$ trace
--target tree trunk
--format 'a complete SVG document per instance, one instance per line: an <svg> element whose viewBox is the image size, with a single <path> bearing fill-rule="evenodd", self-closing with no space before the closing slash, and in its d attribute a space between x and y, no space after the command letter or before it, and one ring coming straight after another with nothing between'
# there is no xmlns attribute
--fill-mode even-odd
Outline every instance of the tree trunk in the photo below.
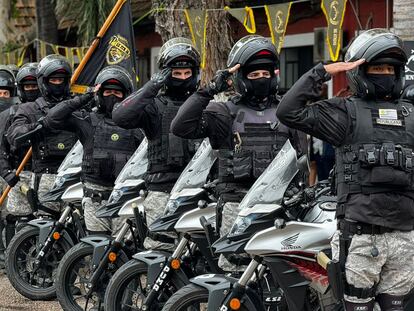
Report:
<svg viewBox="0 0 414 311"><path fill-rule="evenodd" d="M38 38L47 42L57 44L58 42L58 28L57 21L55 13L55 6L52 0L36 0L37 27Z"/></svg>
<svg viewBox="0 0 414 311"><path fill-rule="evenodd" d="M8 40L8 33L7 35L8 26L7 21L9 20L10 2L11 1L5 0L0 0L0 44L5 44Z"/></svg>
<svg viewBox="0 0 414 311"><path fill-rule="evenodd" d="M394 32L398 35L404 40L414 40L414 31L413 33L414 25L414 13L413 9L414 5L414 0L394 0L393 9L393 18Z"/></svg>
<svg viewBox="0 0 414 311"><path fill-rule="evenodd" d="M209 82L217 70L226 68L226 64L227 56L230 50L232 43L227 13L221 10L208 12L206 47L206 65L203 71L202 78L202 84ZM183 9L196 8L207 8L211 9L218 8L223 8L227 4L225 0L174 0L168 5L162 4L163 0L153 0L153 8L165 7L167 10L155 12L156 31L161 35L163 42L174 37L181 36L191 38L191 37ZM178 11L171 11L173 9Z"/></svg>

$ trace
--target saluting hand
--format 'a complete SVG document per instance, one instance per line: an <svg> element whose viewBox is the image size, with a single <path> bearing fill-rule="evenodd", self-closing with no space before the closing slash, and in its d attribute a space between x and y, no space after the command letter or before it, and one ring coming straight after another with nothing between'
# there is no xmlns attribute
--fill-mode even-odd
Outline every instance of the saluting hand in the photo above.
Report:
<svg viewBox="0 0 414 311"><path fill-rule="evenodd" d="M239 69L241 65L240 64L236 64L236 65L228 69L222 70L217 71L211 82L209 84L207 88L208 89L208 93L212 96L227 90L232 84L232 80L230 78L232 75L234 73Z"/></svg>
<svg viewBox="0 0 414 311"><path fill-rule="evenodd" d="M359 66L365 62L365 59L361 59L353 62L339 62L326 65L324 65L326 72L333 76L341 72L345 72L353 69Z"/></svg>

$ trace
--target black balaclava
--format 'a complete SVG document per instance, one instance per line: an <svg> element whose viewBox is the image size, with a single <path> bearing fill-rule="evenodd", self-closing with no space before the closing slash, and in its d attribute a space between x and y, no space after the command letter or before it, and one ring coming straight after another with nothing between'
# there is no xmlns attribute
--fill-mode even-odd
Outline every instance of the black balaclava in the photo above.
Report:
<svg viewBox="0 0 414 311"><path fill-rule="evenodd" d="M378 99L386 99L392 96L396 79L394 74L366 74L367 79L374 85L375 91L375 97Z"/></svg>
<svg viewBox="0 0 414 311"><path fill-rule="evenodd" d="M173 69L191 69L192 73L192 76L186 79L182 79L174 78L171 76L167 79L165 84L166 86L166 95L176 99L186 99L192 93L197 89L198 83L198 73L196 68L192 61L186 57L178 59L173 63L169 66Z"/></svg>
<svg viewBox="0 0 414 311"><path fill-rule="evenodd" d="M24 90L24 85L37 85L36 79L24 79L21 84L22 84L21 88L20 88L23 93L22 100L24 99L25 102L34 102L37 98L41 96L41 94L39 88L38 88L35 90Z"/></svg>
<svg viewBox="0 0 414 311"><path fill-rule="evenodd" d="M102 111L107 118L112 118L112 112L115 105L115 104L120 102L124 99L126 91L125 90L120 83L120 82L114 79L112 79L103 84L102 89L102 107L100 107L101 113ZM123 95L122 99L114 95L104 96L103 95L104 90L113 90L122 91Z"/></svg>
<svg viewBox="0 0 414 311"><path fill-rule="evenodd" d="M273 64L265 63L254 64L248 65L243 68L243 78L245 79L245 83L251 85L247 88L247 92L245 95L246 99L246 103L251 106L263 109L269 106L271 98L271 95L275 94L277 90L277 79L274 72L275 68ZM270 78L266 78L264 77L256 79L248 79L247 76L250 73L257 70L267 70L270 74Z"/></svg>

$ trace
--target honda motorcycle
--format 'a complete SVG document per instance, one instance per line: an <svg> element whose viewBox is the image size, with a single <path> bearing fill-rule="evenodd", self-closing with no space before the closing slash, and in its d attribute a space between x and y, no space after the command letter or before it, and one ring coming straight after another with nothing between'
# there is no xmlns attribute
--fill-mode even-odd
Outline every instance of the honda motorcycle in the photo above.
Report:
<svg viewBox="0 0 414 311"><path fill-rule="evenodd" d="M22 191L30 197L30 201L35 202L35 214L40 218L29 221L22 229L18 231L9 244L5 254L6 272L13 287L22 295L33 300L48 300L56 297L54 281L57 267L64 254L82 238L86 235L84 228L83 213L81 207L81 201L83 197L83 189L80 181L81 164L83 153L82 145L78 141L67 155L58 169L58 173L51 191L46 195L47 201L51 200L62 203L63 208L61 212L48 208L38 201L35 192L27 187L22 187Z"/></svg>
<svg viewBox="0 0 414 311"><path fill-rule="evenodd" d="M326 310L337 310L337 305L330 290L327 272L318 262L318 258L330 250L330 241L336 229L335 212L337 199L329 194L330 186L322 186L313 191L306 189L298 190L292 197L286 197L287 190L291 189L294 178L303 169L306 158L297 159L295 150L288 141L266 170L255 183L241 202L239 214L229 234L223 237L213 245L216 252L222 254L246 253L252 258L239 279L224 275L210 274L198 276L192 279L190 284L182 288L169 299L163 309L168 311L189 310L287 310L291 311ZM270 296L261 288L262 280L270 275L273 285L268 287L273 290Z"/></svg>
<svg viewBox="0 0 414 311"><path fill-rule="evenodd" d="M124 310L160 310L164 302L177 290L189 282L190 277L209 271L218 272L217 261L213 256L211 252L205 230L200 218L210 219L215 217L215 210L214 183L205 184L207 179L211 179L211 170L216 159L215 155L207 139L205 139L190 162L179 177L172 191L163 216L154 221L149 228L152 236L166 232L175 231L180 237L179 242L173 253L159 250L149 250L135 254L132 259L115 273L108 286L105 297L105 311Z"/></svg>
<svg viewBox="0 0 414 311"><path fill-rule="evenodd" d="M62 259L56 273L57 279L56 284L57 296L61 307L65 310L87 310L91 309L98 310L103 309L103 300L106 286L116 270L125 263L137 252L143 249L143 240L146 235L146 225L144 221L143 211L133 208L138 205L141 200L141 195L145 188L144 176L146 172L148 163L147 152L148 143L145 138L117 177L113 190L106 204L97 210L97 217L101 218L120 219L125 220L115 237L103 235L95 235L82 238L80 243L70 249Z"/></svg>

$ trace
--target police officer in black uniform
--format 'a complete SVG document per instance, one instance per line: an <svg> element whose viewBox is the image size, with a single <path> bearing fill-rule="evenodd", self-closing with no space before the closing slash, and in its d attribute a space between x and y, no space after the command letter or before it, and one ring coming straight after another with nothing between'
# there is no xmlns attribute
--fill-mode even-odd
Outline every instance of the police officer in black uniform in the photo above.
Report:
<svg viewBox="0 0 414 311"><path fill-rule="evenodd" d="M371 29L358 36L349 48L345 56L345 62L326 65L319 64L300 78L284 97L277 110L277 116L284 124L301 130L336 146L336 167L335 178L338 201L337 213L339 233L335 235L332 242L334 258L338 258L343 271L346 310L373 310L376 299L383 311L403 310L402 302L404 297L414 286L414 196L413 187L414 108L411 102L399 99L404 83L404 66L407 58L400 38L384 29ZM326 100L319 100L321 85L335 74L345 71L354 96L347 98L334 98Z"/></svg>
<svg viewBox="0 0 414 311"><path fill-rule="evenodd" d="M118 174L142 141L143 135L140 130L125 130L116 125L112 120L112 111L115 104L120 102L132 93L133 87L132 79L127 71L122 67L114 65L103 68L98 75L95 82L98 88L95 99L98 110L90 112L81 108L85 103L78 101L69 101L60 103L51 108L43 121L43 125L47 128L60 129L68 129L75 132L83 146L82 177L85 195L82 203L84 210L86 226L89 233L98 234L108 234L112 230L110 220L96 217L96 211L99 206L106 203Z"/></svg>
<svg viewBox="0 0 414 311"><path fill-rule="evenodd" d="M147 223L151 224L157 217L161 215L168 200L170 192L175 182L186 165L192 157L199 143L179 138L170 132L170 125L179 108L183 103L197 88L200 78L200 56L198 52L193 46L190 40L183 38L173 38L165 43L160 50L158 62L160 72L155 74L143 87L114 108L113 120L119 125L125 128L141 128L148 139L148 152L149 164L146 181L149 192L144 202ZM145 248L169 248L174 240L163 236L157 236L158 242L151 239L146 239Z"/></svg>
<svg viewBox="0 0 414 311"><path fill-rule="evenodd" d="M15 104L8 109L0 113L0 175L12 189L10 191L8 195L6 207L7 211L6 222L6 246L15 233L16 216L25 216L31 214L32 211L25 195L20 192L19 188L22 183L30 186L32 178L30 170L30 164L29 162L19 176L16 176L16 170L21 162L29 146L23 147L16 150L10 147L5 133L10 126L13 118L19 106ZM37 63L28 63L21 67L16 76L18 92L21 103L34 102L40 95L37 83Z"/></svg>
<svg viewBox="0 0 414 311"><path fill-rule="evenodd" d="M37 98L34 102L30 102L19 105L7 134L8 140L12 147L18 150L24 141L15 139L22 135L29 134L39 126L39 121L46 116L49 110L59 102L67 100L84 103L88 102L94 95L88 94L70 99L70 81L72 70L67 60L63 57L59 55L48 55L39 62L37 73L37 81L42 97ZM72 147L76 141L76 136L72 133L68 131L58 130L42 130L35 133L29 138L33 149L32 162L32 167L33 171L36 175L36 180L33 186L38 192L39 199L42 200L42 196L51 189L58 168L67 153ZM51 208L58 208L60 204L54 203L44 203Z"/></svg>
<svg viewBox="0 0 414 311"><path fill-rule="evenodd" d="M269 165L289 137L295 146L300 149L300 141L298 133L281 124L276 117L276 108L280 99L276 94L278 86L278 54L271 41L261 36L254 35L242 38L233 47L228 57L227 66L231 69L219 71L208 87L200 89L188 99L180 109L171 126L172 131L175 135L187 138L195 138L208 137L213 148L218 150L219 169L219 183L217 187L222 209L221 234L227 233L239 211L238 207L239 203L253 183ZM228 89L233 84L237 94L225 102L218 102L212 101L215 95ZM227 268L225 264L221 263L223 268Z"/></svg>
<svg viewBox="0 0 414 311"><path fill-rule="evenodd" d="M16 82L13 73L5 66L1 66L0 69L0 130L2 134L7 127L4 118L1 117L5 112L8 116L8 110L14 105L15 101L15 97L17 93ZM14 229L13 227L7 225L7 213L5 212L5 208L6 204L4 203L2 207L0 207L0 265L3 265L4 259L4 252L5 248L13 235ZM13 183L10 178L6 178L11 174L7 175L8 168L4 169L2 166L0 173L1 177L4 179L5 183L1 182L2 188L7 186L7 184ZM4 245L3 240L3 230L5 233L6 240L6 245ZM3 156L3 152L1 152L0 157L0 165L2 165L1 160ZM10 219L9 224L13 223ZM0 141L0 147L2 144Z"/></svg>

